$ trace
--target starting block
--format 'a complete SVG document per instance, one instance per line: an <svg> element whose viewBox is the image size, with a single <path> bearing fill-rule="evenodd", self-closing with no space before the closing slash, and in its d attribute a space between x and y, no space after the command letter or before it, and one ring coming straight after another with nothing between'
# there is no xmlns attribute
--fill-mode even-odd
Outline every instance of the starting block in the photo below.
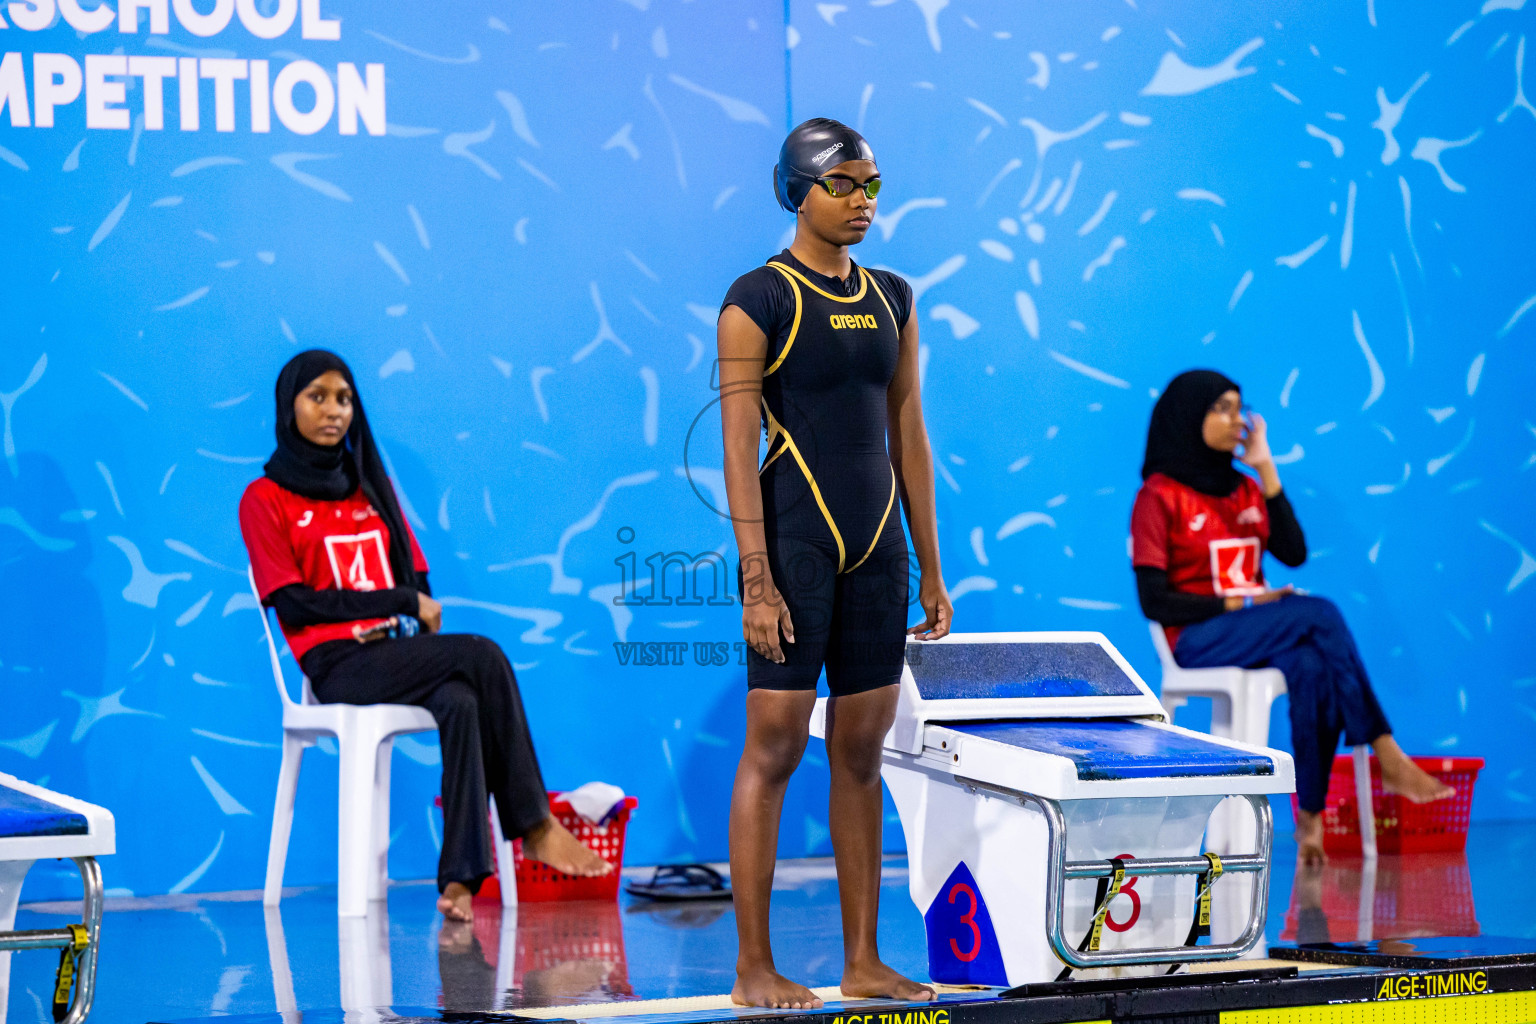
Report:
<svg viewBox="0 0 1536 1024"><path fill-rule="evenodd" d="M97 857L115 852L115 820L109 811L0 773L0 1023L5 1017L11 951L31 949L57 949L62 952L54 990L54 1016L64 1024L79 1024L86 1019L92 1005L104 892ZM73 859L80 872L84 888L82 922L57 929L13 931L22 882L36 860L66 857Z"/></svg>
<svg viewBox="0 0 1536 1024"><path fill-rule="evenodd" d="M1267 797L1294 790L1293 760L1283 752L1200 734L1170 725L1158 699L1103 634L1084 632L952 634L940 640L908 643L895 723L884 740L882 775L898 809L907 842L911 895L926 921L931 980L941 983L1010 986L1054 980L1068 969L1110 967L1118 973L1148 974L1157 965L1237 958L1253 949L1264 933L1273 829ZM1202 840L1214 808L1229 795L1247 799L1259 824L1254 851L1218 857L1202 855ZM1208 945L1192 944L1210 931L1212 906L1237 900L1247 904L1234 937ZM812 718L812 734L826 738L828 700L822 698Z"/></svg>

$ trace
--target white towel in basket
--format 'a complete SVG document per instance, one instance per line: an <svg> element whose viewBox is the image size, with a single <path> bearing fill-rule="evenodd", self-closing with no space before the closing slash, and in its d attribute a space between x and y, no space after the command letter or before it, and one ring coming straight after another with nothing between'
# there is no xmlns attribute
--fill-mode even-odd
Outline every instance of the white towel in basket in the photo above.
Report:
<svg viewBox="0 0 1536 1024"><path fill-rule="evenodd" d="M572 791L560 794L560 798L566 800L583 819L595 825L604 824L617 810L627 796L621 788L611 784L595 781L586 784Z"/></svg>

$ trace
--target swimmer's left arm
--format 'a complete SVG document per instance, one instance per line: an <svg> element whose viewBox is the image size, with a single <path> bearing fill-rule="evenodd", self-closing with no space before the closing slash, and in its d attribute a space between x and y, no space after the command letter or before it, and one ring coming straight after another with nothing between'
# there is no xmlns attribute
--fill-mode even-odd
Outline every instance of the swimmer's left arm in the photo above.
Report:
<svg viewBox="0 0 1536 1024"><path fill-rule="evenodd" d="M919 601L926 615L925 623L908 630L920 639L936 639L950 632L954 611L943 581L938 544L933 459L921 408L918 325L916 316L910 314L901 329L897 367L888 389L888 450L920 570Z"/></svg>

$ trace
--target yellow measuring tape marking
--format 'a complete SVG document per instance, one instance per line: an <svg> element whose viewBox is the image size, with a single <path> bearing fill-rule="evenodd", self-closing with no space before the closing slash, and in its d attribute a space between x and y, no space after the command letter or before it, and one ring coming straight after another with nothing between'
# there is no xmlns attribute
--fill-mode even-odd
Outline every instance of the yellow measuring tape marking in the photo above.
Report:
<svg viewBox="0 0 1536 1024"><path fill-rule="evenodd" d="M1224 869L1218 854L1208 852L1204 855L1209 863L1209 870L1202 874L1201 882L1202 886L1198 899L1198 926L1208 934L1211 918L1211 889L1222 874Z"/></svg>
<svg viewBox="0 0 1536 1024"><path fill-rule="evenodd" d="M1088 951L1099 951L1103 926L1110 904L1119 893L1125 878L1124 861L1116 860L1114 873L1106 893L1095 912L1089 938Z"/></svg>
<svg viewBox="0 0 1536 1024"><path fill-rule="evenodd" d="M70 1006L70 994L75 982L79 967L79 960L89 944L89 933L83 924L71 924L66 927L71 932L71 944L62 949L53 999L53 1016L55 1021L62 1021L68 1013Z"/></svg>

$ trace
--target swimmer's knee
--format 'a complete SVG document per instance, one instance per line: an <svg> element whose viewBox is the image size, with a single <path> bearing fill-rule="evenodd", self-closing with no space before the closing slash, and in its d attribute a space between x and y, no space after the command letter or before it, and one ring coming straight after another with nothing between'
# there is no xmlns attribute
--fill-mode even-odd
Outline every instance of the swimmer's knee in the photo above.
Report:
<svg viewBox="0 0 1536 1024"><path fill-rule="evenodd" d="M775 783L786 781L797 767L808 742L809 734L808 729L802 730L789 729L749 733L742 759L743 765L766 780Z"/></svg>
<svg viewBox="0 0 1536 1024"><path fill-rule="evenodd" d="M894 715L852 715L845 712L841 714L828 713L828 741L831 745L850 752L861 751L872 751L877 759L885 736L893 719Z"/></svg>
<svg viewBox="0 0 1536 1024"><path fill-rule="evenodd" d="M878 783L881 771L884 732L877 734L861 733L851 736L845 734L831 739L828 748L829 761L834 772L839 775L850 778L854 783L864 785Z"/></svg>

